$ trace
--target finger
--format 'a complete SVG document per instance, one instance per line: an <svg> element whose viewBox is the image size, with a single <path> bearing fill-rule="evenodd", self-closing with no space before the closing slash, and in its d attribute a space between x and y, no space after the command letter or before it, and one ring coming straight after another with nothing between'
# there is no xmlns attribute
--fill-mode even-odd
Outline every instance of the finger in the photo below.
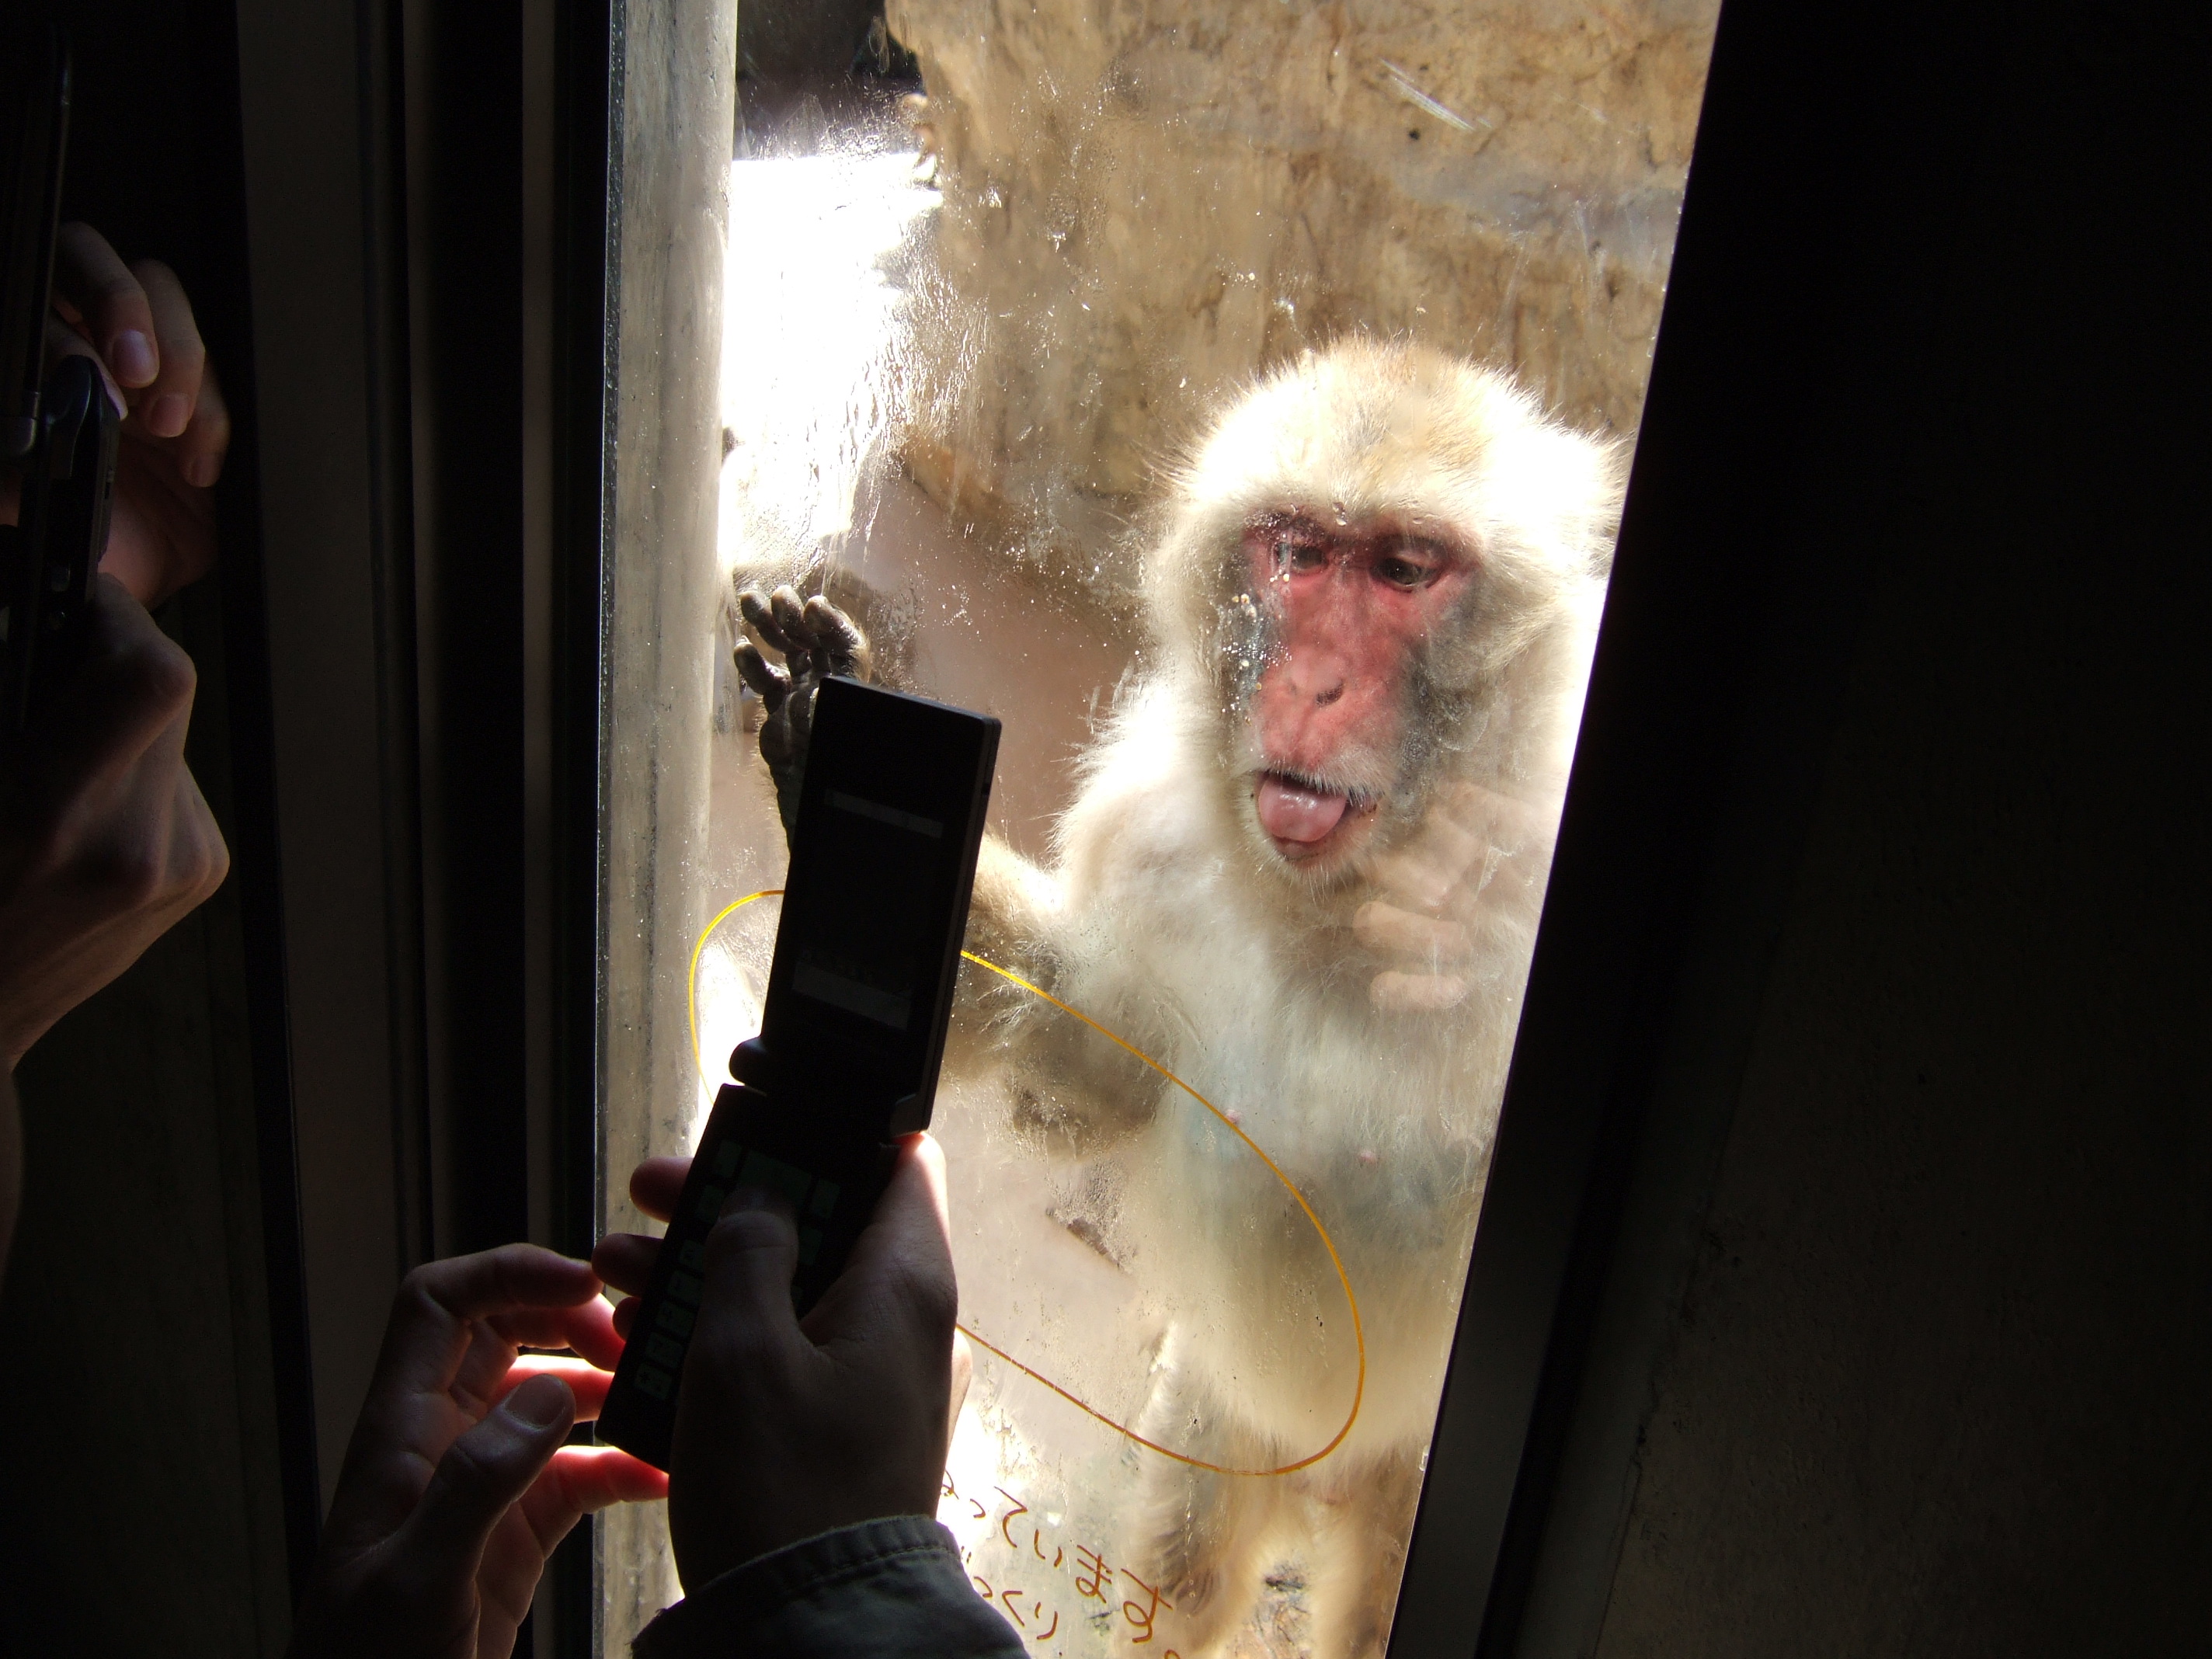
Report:
<svg viewBox="0 0 2212 1659"><path fill-rule="evenodd" d="M176 465L185 483L196 489L210 489L220 477L232 434L231 418L215 367L210 362L204 368L191 419L173 451Z"/></svg>
<svg viewBox="0 0 2212 1659"><path fill-rule="evenodd" d="M492 1393L492 1404L504 1399L522 1385L538 1376L553 1376L568 1387L573 1400L575 1422L594 1421L601 1411L612 1374L581 1358L544 1353L525 1353L516 1358Z"/></svg>
<svg viewBox="0 0 2212 1659"><path fill-rule="evenodd" d="M1525 847L1547 842L1557 830L1558 803L1535 804L1463 781L1449 798L1449 806L1460 822L1510 854L1520 853Z"/></svg>
<svg viewBox="0 0 2212 1659"><path fill-rule="evenodd" d="M783 671L769 664L750 641L738 645L733 654L736 666L744 684L759 696L770 714L781 708L790 692L791 680Z"/></svg>
<svg viewBox="0 0 2212 1659"><path fill-rule="evenodd" d="M817 596L806 599L802 609L802 620L820 653L825 657L828 672L851 676L855 672L866 650L866 641L856 626L826 599Z"/></svg>
<svg viewBox="0 0 2212 1659"><path fill-rule="evenodd" d="M162 368L153 308L140 282L100 233L80 222L61 225L55 239L55 288L76 309L101 359L123 386L136 389L154 383Z"/></svg>
<svg viewBox="0 0 2212 1659"><path fill-rule="evenodd" d="M550 1548L540 1542L528 1518L531 1493L526 1492L492 1530L474 1576L476 1613L474 1645L459 1650L469 1659L508 1659L514 1654L520 1626L531 1612ZM533 1493L546 1478L542 1474L530 1491ZM428 1624L418 1618L418 1628Z"/></svg>
<svg viewBox="0 0 2212 1659"><path fill-rule="evenodd" d="M572 1308L597 1296L601 1285L588 1266L533 1245L517 1244L424 1265L408 1274L394 1303L364 1413L415 1393L445 1391L467 1356L472 1322L532 1308Z"/></svg>
<svg viewBox="0 0 2212 1659"><path fill-rule="evenodd" d="M611 1370L619 1361L624 1344L613 1325L613 1307L602 1295L564 1312L562 1318L568 1346L578 1355L599 1369Z"/></svg>
<svg viewBox="0 0 2212 1659"><path fill-rule="evenodd" d="M698 1334L686 1358L687 1372L707 1358L734 1362L734 1382L785 1374L805 1345L792 1308L790 1289L797 1262L797 1231L787 1210L754 1189L741 1189L732 1194L708 1237Z"/></svg>
<svg viewBox="0 0 2212 1659"><path fill-rule="evenodd" d="M948 1447L957 1430L957 1421L972 1382L974 1365L973 1350L965 1334L956 1328L953 1337L951 1389L946 1420L946 1439Z"/></svg>
<svg viewBox="0 0 2212 1659"><path fill-rule="evenodd" d="M812 642L805 616L804 605L795 589L787 586L775 588L769 599L771 612L780 635L791 643L784 647L787 663L794 678L807 672L811 665Z"/></svg>
<svg viewBox="0 0 2212 1659"><path fill-rule="evenodd" d="M578 1306L597 1295L602 1286L588 1264L538 1246L520 1243L425 1264L409 1275L408 1284L444 1313L459 1320L480 1319L531 1308L562 1309Z"/></svg>
<svg viewBox="0 0 2212 1659"><path fill-rule="evenodd" d="M556 1453L547 1474L561 1482L564 1496L580 1512L590 1513L619 1502L652 1501L666 1496L667 1476L661 1471L611 1446L568 1446Z"/></svg>
<svg viewBox="0 0 2212 1659"><path fill-rule="evenodd" d="M631 1333L638 1310L641 1304L641 1297L634 1295L625 1297L615 1305L613 1315L613 1328L626 1342Z"/></svg>
<svg viewBox="0 0 2212 1659"><path fill-rule="evenodd" d="M608 1370L619 1361L623 1345L612 1327L612 1310L603 1298L598 1297L574 1308L531 1309L494 1316L481 1322L483 1329L495 1334L510 1349L533 1348L555 1352L571 1351L582 1361ZM502 1356L499 1366L503 1370L508 1360Z"/></svg>
<svg viewBox="0 0 2212 1659"><path fill-rule="evenodd" d="M798 646L798 642L785 633L769 600L757 592L750 590L739 595L738 602L741 613L748 625L760 636L763 643L787 657Z"/></svg>
<svg viewBox="0 0 2212 1659"><path fill-rule="evenodd" d="M608 1286L630 1296L641 1295L647 1285L662 1242L658 1238L633 1234L610 1234L601 1239L592 1257L593 1270Z"/></svg>
<svg viewBox="0 0 2212 1659"><path fill-rule="evenodd" d="M1435 912L1446 905L1463 874L1486 851L1487 840L1471 832L1443 810L1432 807L1411 842L1377 860L1375 878L1383 888L1421 909Z"/></svg>
<svg viewBox="0 0 2212 1659"><path fill-rule="evenodd" d="M658 1469L611 1446L567 1446L559 1449L519 1505L542 1553L547 1556L583 1514L594 1513L616 1503L655 1501L667 1496L667 1476Z"/></svg>
<svg viewBox="0 0 2212 1659"><path fill-rule="evenodd" d="M1418 975L1389 971L1376 975L1370 982L1370 1003L1380 1011L1413 1012L1439 1012L1455 1006L1465 999L1469 990L1468 981L1453 975Z"/></svg>
<svg viewBox="0 0 2212 1659"><path fill-rule="evenodd" d="M916 1357L950 1354L957 1306L957 1285L950 1247L944 1157L933 1137L922 1133L905 1138L890 1180L868 1224L855 1242L845 1269L804 1322L808 1335L825 1348L843 1340L874 1340L890 1310L903 1339L919 1342Z"/></svg>
<svg viewBox="0 0 2212 1659"><path fill-rule="evenodd" d="M574 1404L567 1387L554 1377L528 1380L472 1428L455 1440L441 1458L417 1505L392 1537L391 1551L398 1581L428 1587L468 1583L474 1579L487 1541L500 1520L532 1487L555 1455L574 1420ZM442 1600L434 1590L425 1600Z"/></svg>
<svg viewBox="0 0 2212 1659"><path fill-rule="evenodd" d="M1370 950L1401 952L1437 963L1464 958L1473 948L1468 929L1455 922L1440 921L1411 913L1378 901L1370 901L1354 913L1353 931L1358 942Z"/></svg>
<svg viewBox="0 0 2212 1659"><path fill-rule="evenodd" d="M158 374L135 400L135 416L152 435L164 439L182 436L191 420L200 393L206 353L185 288L170 268L158 260L141 259L131 267L150 307L159 356Z"/></svg>
<svg viewBox="0 0 2212 1659"><path fill-rule="evenodd" d="M535 1348L555 1352L575 1347L580 1336L589 1341L589 1336L579 1329L580 1322L588 1318L591 1302L572 1308L527 1308L495 1315L476 1322L482 1331L490 1333L513 1348Z"/></svg>
<svg viewBox="0 0 2212 1659"><path fill-rule="evenodd" d="M645 1159L632 1172L629 1190L632 1202L644 1213L664 1223L674 1214L692 1161L689 1156L662 1156Z"/></svg>

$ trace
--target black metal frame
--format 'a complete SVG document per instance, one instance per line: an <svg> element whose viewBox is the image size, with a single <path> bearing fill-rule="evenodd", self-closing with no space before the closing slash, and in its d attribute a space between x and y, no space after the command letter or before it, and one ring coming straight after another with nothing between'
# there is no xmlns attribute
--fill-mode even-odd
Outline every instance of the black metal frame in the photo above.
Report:
<svg viewBox="0 0 2212 1659"><path fill-rule="evenodd" d="M2002 25L1978 3L1931 13L1881 1L1843 17L1765 0L1728 0L1715 49L1601 641L1391 1650L1395 1656L1583 1652L1555 1604L1539 1631L1528 1618L1538 1584L1602 1614L1652 1354L1627 1328L1665 1323L1680 1297L1705 1186L1719 1149L1856 637L1863 586L1896 485L1887 453L1945 260L1954 191L1980 135L1975 112Z"/></svg>
<svg viewBox="0 0 2212 1659"><path fill-rule="evenodd" d="M556 11L554 294L553 770L555 971L551 1226L556 1249L586 1255L596 1241L603 1176L599 1166L599 1122L605 1084L601 1049L599 966L603 955L600 867L605 822L604 742L608 717L603 694L609 550L612 532L623 11L622 0L562 0ZM542 1652L577 1659L598 1651L596 1529L588 1516L556 1553L546 1598L554 1628Z"/></svg>

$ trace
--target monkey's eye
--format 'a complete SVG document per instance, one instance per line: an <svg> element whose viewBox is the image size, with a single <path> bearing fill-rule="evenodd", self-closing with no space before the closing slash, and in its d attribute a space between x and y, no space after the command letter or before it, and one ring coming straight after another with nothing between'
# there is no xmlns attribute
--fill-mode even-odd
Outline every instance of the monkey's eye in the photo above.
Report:
<svg viewBox="0 0 2212 1659"><path fill-rule="evenodd" d="M1377 559L1373 568L1377 577L1391 586L1404 590L1411 591L1425 586L1434 579L1435 572L1428 563L1415 557L1391 553Z"/></svg>
<svg viewBox="0 0 2212 1659"><path fill-rule="evenodd" d="M1285 538L1277 541L1274 547L1275 562L1279 568L1295 573L1309 573L1322 569L1327 563L1326 550L1316 544Z"/></svg>

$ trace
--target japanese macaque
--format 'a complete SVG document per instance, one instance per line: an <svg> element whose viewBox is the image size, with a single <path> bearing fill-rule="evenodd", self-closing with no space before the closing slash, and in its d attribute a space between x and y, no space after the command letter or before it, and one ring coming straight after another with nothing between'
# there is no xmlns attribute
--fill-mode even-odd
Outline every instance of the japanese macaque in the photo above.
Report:
<svg viewBox="0 0 2212 1659"><path fill-rule="evenodd" d="M1316 1655L1376 1654L1385 1641L1477 1214L1608 570L1622 481L1618 447L1553 424L1508 378L1423 349L1354 340L1303 357L1265 379L1226 411L1176 476L1143 574L1148 647L1088 755L1048 870L987 842L975 891L969 948L1027 975L1158 1060L1235 1118L1302 1191L1333 1239L1358 1303L1368 1366L1356 1422L1333 1454L1292 1474L1218 1474L1147 1453L1146 1522L1126 1558L1176 1608L1167 1643L1189 1656L1230 1642L1278 1561L1303 1559ZM1279 1181L1220 1122L1109 1042L993 976L967 970L947 1070L1003 1077L1024 1132L1073 1158L1107 1154L1114 1249L1175 1266L1157 1278L1170 1318L1140 1433L1224 1470L1272 1470L1320 1449L1346 1419L1358 1367L1343 1297L1321 1238ZM761 742L782 793L794 786L810 686L866 651L860 631L831 605L784 591L742 609L782 669L749 644L738 666L769 708Z"/></svg>

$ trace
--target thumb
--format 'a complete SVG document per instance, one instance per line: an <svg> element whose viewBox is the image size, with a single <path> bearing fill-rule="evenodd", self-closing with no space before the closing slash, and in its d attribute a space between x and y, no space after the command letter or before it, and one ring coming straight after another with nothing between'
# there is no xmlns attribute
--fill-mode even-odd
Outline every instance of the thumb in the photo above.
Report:
<svg viewBox="0 0 2212 1659"><path fill-rule="evenodd" d="M519 1386L480 1422L453 1442L440 1461L419 1503L393 1540L393 1553L405 1559L422 1580L465 1583L474 1578L489 1536L507 1511L526 1492L562 1443L574 1419L574 1399L566 1384L553 1376L538 1376Z"/></svg>
<svg viewBox="0 0 2212 1659"><path fill-rule="evenodd" d="M707 1239L701 1334L714 1351L738 1357L747 1375L758 1364L787 1359L804 1343L792 1305L792 1284L797 1263L797 1237L793 1221L764 1194L742 1190L733 1195Z"/></svg>

